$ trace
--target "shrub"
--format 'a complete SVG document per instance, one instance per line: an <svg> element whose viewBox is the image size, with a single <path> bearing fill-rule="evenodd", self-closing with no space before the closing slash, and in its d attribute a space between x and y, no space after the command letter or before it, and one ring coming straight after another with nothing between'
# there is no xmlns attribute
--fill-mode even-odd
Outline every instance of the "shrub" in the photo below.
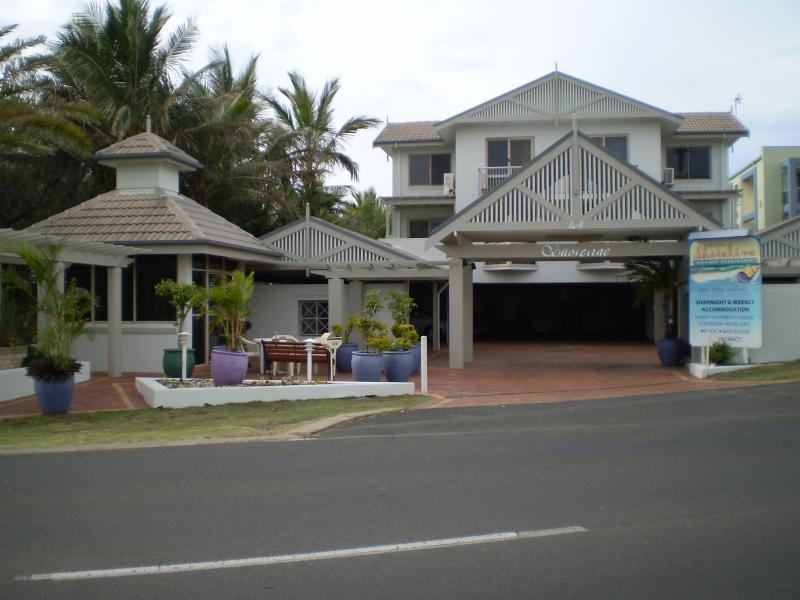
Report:
<svg viewBox="0 0 800 600"><path fill-rule="evenodd" d="M719 365L725 365L730 364L734 356L734 352L731 346L726 341L719 341L712 344L709 349L709 362Z"/></svg>

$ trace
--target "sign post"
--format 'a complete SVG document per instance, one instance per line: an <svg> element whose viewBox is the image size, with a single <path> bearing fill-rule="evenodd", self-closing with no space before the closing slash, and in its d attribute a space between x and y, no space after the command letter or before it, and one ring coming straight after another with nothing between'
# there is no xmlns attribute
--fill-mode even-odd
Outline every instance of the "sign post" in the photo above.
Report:
<svg viewBox="0 0 800 600"><path fill-rule="evenodd" d="M725 342L733 348L760 348L762 343L761 260L760 241L745 230L694 233L689 236L689 324L691 345L705 348L718 341Z"/></svg>

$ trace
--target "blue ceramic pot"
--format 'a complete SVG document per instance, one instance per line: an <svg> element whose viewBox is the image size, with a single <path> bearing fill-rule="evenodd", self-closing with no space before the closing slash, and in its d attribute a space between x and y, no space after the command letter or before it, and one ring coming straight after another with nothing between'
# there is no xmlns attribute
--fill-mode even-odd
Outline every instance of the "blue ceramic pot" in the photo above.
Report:
<svg viewBox="0 0 800 600"><path fill-rule="evenodd" d="M352 367L353 379L358 382L379 382L384 365L384 357L383 353L374 353L358 351L352 352Z"/></svg>
<svg viewBox="0 0 800 600"><path fill-rule="evenodd" d="M413 370L414 365L412 351L408 350L405 351L390 351L384 353L384 369L387 381L394 382L407 382Z"/></svg>
<svg viewBox="0 0 800 600"><path fill-rule="evenodd" d="M421 349L419 344L412 346L410 350L412 353L413 362L413 366L412 373L416 373L419 371L421 364Z"/></svg>
<svg viewBox="0 0 800 600"><path fill-rule="evenodd" d="M662 366L677 366L681 364L683 356L683 342L679 339L663 339L656 342L658 355Z"/></svg>
<svg viewBox="0 0 800 600"><path fill-rule="evenodd" d="M68 413L70 407L74 389L74 376L71 376L64 381L54 382L34 380L34 389L38 404L43 414L48 415L59 415Z"/></svg>
<svg viewBox="0 0 800 600"><path fill-rule="evenodd" d="M211 354L210 367L212 379L215 386L236 386L241 384L245 377L248 365L248 358L246 353L242 352L233 352L226 349L227 348L214 347Z"/></svg>
<svg viewBox="0 0 800 600"><path fill-rule="evenodd" d="M342 372L352 372L352 354L358 347L358 345L353 343L347 343L339 346L336 355L336 361L337 371Z"/></svg>

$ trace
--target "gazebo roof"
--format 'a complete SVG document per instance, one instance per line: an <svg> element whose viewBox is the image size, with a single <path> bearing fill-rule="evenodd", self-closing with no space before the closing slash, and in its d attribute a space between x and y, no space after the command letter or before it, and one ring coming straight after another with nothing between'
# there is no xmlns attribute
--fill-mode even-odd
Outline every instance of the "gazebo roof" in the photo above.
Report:
<svg viewBox="0 0 800 600"><path fill-rule="evenodd" d="M116 190L102 194L33 225L26 231L69 238L118 244L147 245L203 244L234 249L271 257L279 257L280 253L267 249L257 238L188 197L162 189L155 190L127 191Z"/></svg>
<svg viewBox="0 0 800 600"><path fill-rule="evenodd" d="M98 151L94 157L100 161L131 159L160 158L171 159L193 169L201 168L201 164L193 157L168 141L151 132L143 132L127 138Z"/></svg>

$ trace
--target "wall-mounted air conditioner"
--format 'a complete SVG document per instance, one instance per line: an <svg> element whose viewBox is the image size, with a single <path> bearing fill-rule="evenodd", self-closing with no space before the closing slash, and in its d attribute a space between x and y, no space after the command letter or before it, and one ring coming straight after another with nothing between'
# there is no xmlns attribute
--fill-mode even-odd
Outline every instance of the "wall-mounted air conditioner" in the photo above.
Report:
<svg viewBox="0 0 800 600"><path fill-rule="evenodd" d="M672 186L674 183L674 168L665 168L664 173L663 180L663 184L667 186Z"/></svg>
<svg viewBox="0 0 800 600"><path fill-rule="evenodd" d="M455 173L443 173L443 194L447 196L454 196L455 192Z"/></svg>

